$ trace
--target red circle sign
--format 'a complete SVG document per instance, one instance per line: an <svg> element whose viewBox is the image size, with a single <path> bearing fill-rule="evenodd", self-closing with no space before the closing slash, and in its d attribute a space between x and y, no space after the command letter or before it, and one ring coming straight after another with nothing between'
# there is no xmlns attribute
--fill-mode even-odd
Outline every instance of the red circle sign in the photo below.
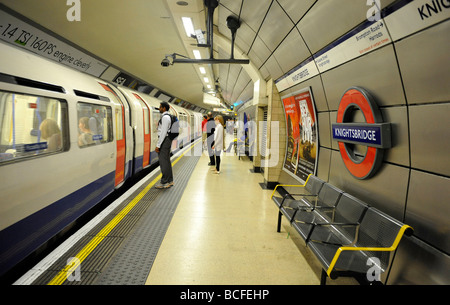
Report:
<svg viewBox="0 0 450 305"><path fill-rule="evenodd" d="M364 115L366 123L367 124L381 123L381 115L373 99L368 92L361 88L349 88L342 97L338 110L337 117L337 123L348 123L351 110L356 108L361 110ZM366 155L362 161L358 160L354 155L352 151L346 143L342 142L338 142L340 153L346 167L355 178L362 179L366 179L372 176L382 163L383 155L383 150L373 147L367 147Z"/></svg>

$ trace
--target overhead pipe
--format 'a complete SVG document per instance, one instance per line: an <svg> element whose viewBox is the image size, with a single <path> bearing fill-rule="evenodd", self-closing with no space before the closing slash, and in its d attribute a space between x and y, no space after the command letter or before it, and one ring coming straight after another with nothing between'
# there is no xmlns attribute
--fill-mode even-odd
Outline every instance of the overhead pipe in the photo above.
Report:
<svg viewBox="0 0 450 305"><path fill-rule="evenodd" d="M162 60L161 64L163 67L167 67L176 63L203 64L237 64L246 65L250 63L250 60L246 59L234 59L234 44L237 30L240 26L240 20L234 16L229 16L227 19L227 27L231 30L232 34L231 51L231 59L214 59L213 53L214 53L213 43L214 31L214 26L213 21L215 8L216 9L220 3L216 0L204 0L204 4L207 9L207 20L206 24L207 32L207 44L210 48L210 59L190 59L185 56L175 53L168 55ZM177 55L186 58L184 59L177 59L176 57ZM169 60L168 57L172 57L172 61Z"/></svg>
<svg viewBox="0 0 450 305"><path fill-rule="evenodd" d="M207 15L208 13L207 20L207 30L208 32L207 43L210 47L210 59L213 59L213 22L214 12L216 8L217 8L219 4L217 0L204 0L204 3L207 9Z"/></svg>

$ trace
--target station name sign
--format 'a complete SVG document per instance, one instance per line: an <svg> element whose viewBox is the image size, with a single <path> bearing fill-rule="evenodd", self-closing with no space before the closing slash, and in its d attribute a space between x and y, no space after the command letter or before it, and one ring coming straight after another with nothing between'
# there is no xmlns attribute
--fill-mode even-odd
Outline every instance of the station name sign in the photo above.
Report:
<svg viewBox="0 0 450 305"><path fill-rule="evenodd" d="M391 125L388 123L371 124L345 123L336 123L332 125L333 139L337 141L348 143L357 144L380 148L388 148L391 146L390 139Z"/></svg>
<svg viewBox="0 0 450 305"><path fill-rule="evenodd" d="M333 140L337 141L342 159L346 167L353 176L358 179L367 179L374 176L381 166L383 162L383 155L385 149L391 148L391 124L384 122L381 113L373 96L365 89L358 87L352 87L345 92L339 104L336 123L332 123L332 134ZM365 123L353 122L353 113L360 110L365 118ZM359 156L356 152L353 144L366 146L367 150L365 156Z"/></svg>

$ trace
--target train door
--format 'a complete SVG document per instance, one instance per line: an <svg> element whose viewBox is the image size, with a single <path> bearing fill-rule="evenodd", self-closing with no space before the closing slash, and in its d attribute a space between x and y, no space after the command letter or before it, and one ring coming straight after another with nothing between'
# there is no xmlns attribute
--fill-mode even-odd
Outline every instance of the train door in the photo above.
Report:
<svg viewBox="0 0 450 305"><path fill-rule="evenodd" d="M117 147L116 166L115 182L115 186L117 186L124 181L125 171L126 148L125 131L125 110L121 100L119 100L121 105L118 109L117 107L115 111L116 131L116 143Z"/></svg>
<svg viewBox="0 0 450 305"><path fill-rule="evenodd" d="M144 168L150 164L150 146L151 142L150 125L150 110L149 108L143 99L137 94L133 93L133 94L140 102L142 106L143 112L143 121L144 141L144 145L143 164L143 168Z"/></svg>
<svg viewBox="0 0 450 305"><path fill-rule="evenodd" d="M124 180L125 174L126 152L125 122L125 109L122 101L112 89L107 85L99 83L106 91L111 92L120 106L115 108L116 138L116 162L115 183L115 187L122 183Z"/></svg>

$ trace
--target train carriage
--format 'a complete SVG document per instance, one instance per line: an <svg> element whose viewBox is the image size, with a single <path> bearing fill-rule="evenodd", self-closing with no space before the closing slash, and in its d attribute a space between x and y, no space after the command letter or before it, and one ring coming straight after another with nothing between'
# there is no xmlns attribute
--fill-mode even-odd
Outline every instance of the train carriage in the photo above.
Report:
<svg viewBox="0 0 450 305"><path fill-rule="evenodd" d="M18 48L0 42L1 63L0 68L0 251L0 276L6 272L59 233L65 230L80 217L140 170L158 162L155 150L157 138L157 123L160 117L159 100L146 94L112 84L40 57ZM172 113L177 115L185 128L187 123L187 114L181 107L173 106ZM184 145L189 139L184 136L174 143L174 149L180 144Z"/></svg>

